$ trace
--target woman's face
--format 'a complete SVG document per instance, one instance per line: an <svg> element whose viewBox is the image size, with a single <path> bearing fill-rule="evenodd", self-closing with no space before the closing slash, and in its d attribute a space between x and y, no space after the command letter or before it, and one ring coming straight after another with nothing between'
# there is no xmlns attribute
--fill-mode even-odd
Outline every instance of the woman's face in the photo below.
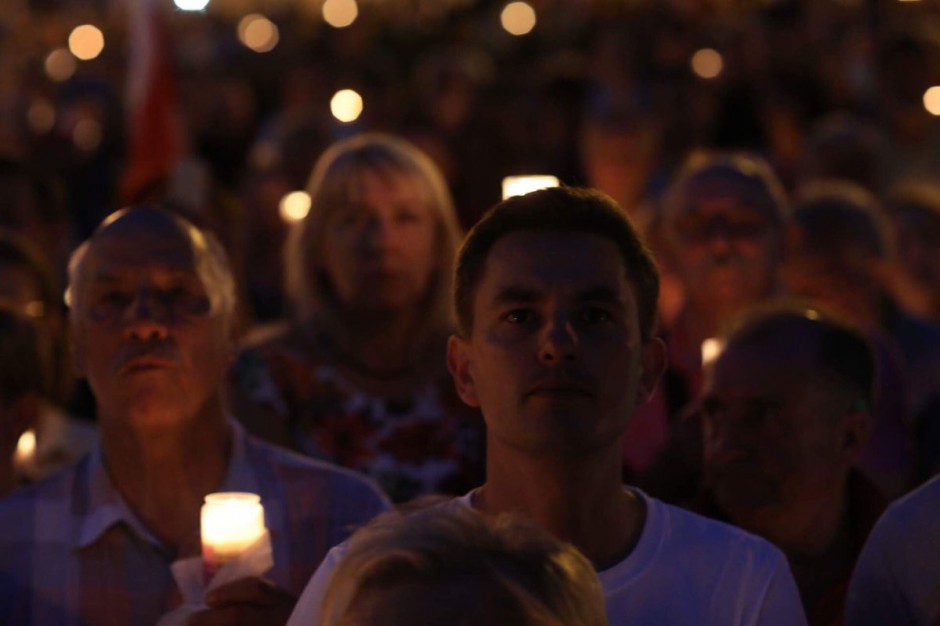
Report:
<svg viewBox="0 0 940 626"><path fill-rule="evenodd" d="M345 311L359 313L389 313L419 306L426 293L435 267L435 216L420 195L416 184L407 179L393 179L369 170L360 175L346 203L335 208L325 224L323 266L340 307Z"/></svg>

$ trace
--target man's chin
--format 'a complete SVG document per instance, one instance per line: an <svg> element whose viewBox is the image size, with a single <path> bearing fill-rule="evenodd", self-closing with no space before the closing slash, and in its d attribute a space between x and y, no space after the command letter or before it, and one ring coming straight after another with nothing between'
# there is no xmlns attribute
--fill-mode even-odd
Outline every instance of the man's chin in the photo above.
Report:
<svg viewBox="0 0 940 626"><path fill-rule="evenodd" d="M727 513L735 511L755 511L774 504L779 501L779 489L774 482L762 477L751 469L738 468L738 471L730 472L726 475L706 477L705 486L713 495L718 506Z"/></svg>

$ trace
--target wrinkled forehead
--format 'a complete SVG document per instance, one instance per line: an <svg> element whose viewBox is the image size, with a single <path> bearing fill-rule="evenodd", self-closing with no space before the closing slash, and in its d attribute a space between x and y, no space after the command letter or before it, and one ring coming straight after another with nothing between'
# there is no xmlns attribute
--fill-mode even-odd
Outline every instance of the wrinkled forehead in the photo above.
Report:
<svg viewBox="0 0 940 626"><path fill-rule="evenodd" d="M118 272L145 267L160 267L171 271L200 273L201 260L207 254L206 241L199 230L166 214L151 209L137 209L128 211L106 221L90 240L87 255L87 271L92 271L91 277L101 271Z"/></svg>
<svg viewBox="0 0 940 626"><path fill-rule="evenodd" d="M718 169L701 172L691 177L686 183L680 212L685 214L721 211L731 211L742 214L758 215L769 220L776 220L777 216L774 201L764 183L758 178L729 170Z"/></svg>
<svg viewBox="0 0 940 626"><path fill-rule="evenodd" d="M129 214L104 225L92 238L88 249L89 257L98 265L104 263L115 266L115 269L136 267L144 265L162 265L179 269L195 269L198 250L197 241L194 235L198 232L194 227L191 231L168 216Z"/></svg>

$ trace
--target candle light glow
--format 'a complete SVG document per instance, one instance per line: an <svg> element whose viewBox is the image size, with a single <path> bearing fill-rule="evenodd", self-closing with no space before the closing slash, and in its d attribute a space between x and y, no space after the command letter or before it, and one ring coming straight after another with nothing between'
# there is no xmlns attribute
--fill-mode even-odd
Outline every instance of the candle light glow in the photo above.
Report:
<svg viewBox="0 0 940 626"><path fill-rule="evenodd" d="M221 492L207 495L201 511L201 533L203 557L208 578L223 565L235 557L263 536L266 531L264 519L264 511L258 495L249 493L233 492Z"/></svg>

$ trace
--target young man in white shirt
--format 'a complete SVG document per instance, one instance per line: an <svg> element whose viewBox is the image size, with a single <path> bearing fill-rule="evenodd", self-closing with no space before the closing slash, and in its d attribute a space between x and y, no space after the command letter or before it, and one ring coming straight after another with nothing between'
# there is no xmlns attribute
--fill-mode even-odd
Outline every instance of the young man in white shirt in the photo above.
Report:
<svg viewBox="0 0 940 626"><path fill-rule="evenodd" d="M592 561L601 579L610 624L805 625L797 590L783 555L767 541L665 504L620 483L622 436L635 406L648 398L665 366L664 345L653 335L658 289L656 265L623 211L608 196L589 190L554 188L506 200L492 209L470 233L458 256L454 290L459 332L449 340L448 364L463 401L482 410L487 429L487 482L456 502L488 514L513 513L535 521L559 538L576 546ZM333 550L305 590L288 624L316 624L325 581L345 548Z"/></svg>

